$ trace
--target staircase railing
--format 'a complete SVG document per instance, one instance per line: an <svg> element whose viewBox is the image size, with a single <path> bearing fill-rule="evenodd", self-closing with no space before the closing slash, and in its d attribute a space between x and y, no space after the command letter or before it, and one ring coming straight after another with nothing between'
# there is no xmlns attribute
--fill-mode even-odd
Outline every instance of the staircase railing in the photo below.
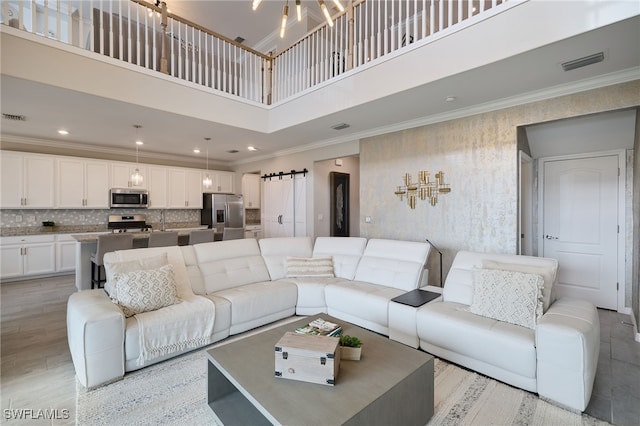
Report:
<svg viewBox="0 0 640 426"><path fill-rule="evenodd" d="M334 26L322 25L282 52L266 55L213 31L168 12L165 2L156 5L142 0L2 0L0 21L6 25L165 74L221 92L264 104L277 103L390 54L481 15L491 16L485 12L496 7L507 0L349 0L345 12L333 17Z"/></svg>

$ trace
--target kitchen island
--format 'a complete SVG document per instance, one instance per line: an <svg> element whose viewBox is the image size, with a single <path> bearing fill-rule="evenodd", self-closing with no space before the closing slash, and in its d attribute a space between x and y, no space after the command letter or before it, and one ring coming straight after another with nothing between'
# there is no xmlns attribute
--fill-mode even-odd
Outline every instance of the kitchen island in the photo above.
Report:
<svg viewBox="0 0 640 426"><path fill-rule="evenodd" d="M75 283L76 287L79 291L91 289L91 254L96 252L98 236L104 234L111 232L94 232L92 233L84 233L71 235L76 241L76 274ZM205 229L207 226L197 226L199 227L177 228L166 229L166 231L178 231L179 241L180 246L188 244L189 235L192 230L201 229ZM132 232L134 248L142 248L147 247L149 236L151 232ZM162 231L153 231L157 233Z"/></svg>

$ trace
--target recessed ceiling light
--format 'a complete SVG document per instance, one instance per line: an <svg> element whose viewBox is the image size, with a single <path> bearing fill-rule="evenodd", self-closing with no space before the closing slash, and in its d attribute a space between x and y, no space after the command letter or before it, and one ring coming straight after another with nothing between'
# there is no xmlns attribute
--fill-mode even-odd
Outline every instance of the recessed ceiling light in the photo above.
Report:
<svg viewBox="0 0 640 426"><path fill-rule="evenodd" d="M454 96L447 96L445 99L446 102L452 102L456 100L457 98Z"/></svg>
<svg viewBox="0 0 640 426"><path fill-rule="evenodd" d="M249 146L246 148L250 151L257 151L257 148L253 146Z"/></svg>
<svg viewBox="0 0 640 426"><path fill-rule="evenodd" d="M61 135L67 135L70 133L67 130L61 129L57 131L59 132L58 133Z"/></svg>
<svg viewBox="0 0 640 426"><path fill-rule="evenodd" d="M201 151L200 150L196 148L196 149L193 150L194 153L199 154Z"/></svg>
<svg viewBox="0 0 640 426"><path fill-rule="evenodd" d="M144 142L140 140L138 140L134 143L137 145L144 145Z"/></svg>

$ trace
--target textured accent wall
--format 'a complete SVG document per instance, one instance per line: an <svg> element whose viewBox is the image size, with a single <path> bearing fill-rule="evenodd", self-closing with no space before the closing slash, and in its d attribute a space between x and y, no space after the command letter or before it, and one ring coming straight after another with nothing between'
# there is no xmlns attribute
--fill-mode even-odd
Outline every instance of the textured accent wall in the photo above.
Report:
<svg viewBox="0 0 640 426"><path fill-rule="evenodd" d="M640 104L640 80L630 82L454 120L396 132L361 140L360 152L361 170L360 210L360 235L370 238L392 238L423 241L426 237L444 252L444 277L456 253L461 250L513 253L517 252L518 206L518 126L531 124L636 106ZM435 207L418 200L415 210L411 210L405 201L400 202L394 191L401 184L404 173L408 172L415 176L419 170L428 170L433 174L442 169L446 182L451 184L452 192L441 197ZM438 255L431 255L429 262L429 283L439 283ZM371 216L371 223L365 223L365 216Z"/></svg>

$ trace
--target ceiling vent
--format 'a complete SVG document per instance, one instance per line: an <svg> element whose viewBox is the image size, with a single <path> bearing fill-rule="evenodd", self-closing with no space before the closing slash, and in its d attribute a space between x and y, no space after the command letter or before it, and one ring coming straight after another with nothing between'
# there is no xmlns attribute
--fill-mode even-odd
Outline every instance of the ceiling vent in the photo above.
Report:
<svg viewBox="0 0 640 426"><path fill-rule="evenodd" d="M568 71L587 66L593 64L601 62L604 60L604 52L601 52L594 54L581 58L565 62L561 64L564 71Z"/></svg>
<svg viewBox="0 0 640 426"><path fill-rule="evenodd" d="M333 129L336 130L342 130L350 127L350 125L346 123L341 123L330 127Z"/></svg>
<svg viewBox="0 0 640 426"><path fill-rule="evenodd" d="M244 42L245 40L246 39L240 36L238 36L233 40L236 42L240 44Z"/></svg>
<svg viewBox="0 0 640 426"><path fill-rule="evenodd" d="M233 150L228 150L227 153L234 154L239 152L238 150L232 149Z"/></svg>
<svg viewBox="0 0 640 426"><path fill-rule="evenodd" d="M26 116L22 115L10 114L2 113L3 118L7 120L16 121L26 121Z"/></svg>

